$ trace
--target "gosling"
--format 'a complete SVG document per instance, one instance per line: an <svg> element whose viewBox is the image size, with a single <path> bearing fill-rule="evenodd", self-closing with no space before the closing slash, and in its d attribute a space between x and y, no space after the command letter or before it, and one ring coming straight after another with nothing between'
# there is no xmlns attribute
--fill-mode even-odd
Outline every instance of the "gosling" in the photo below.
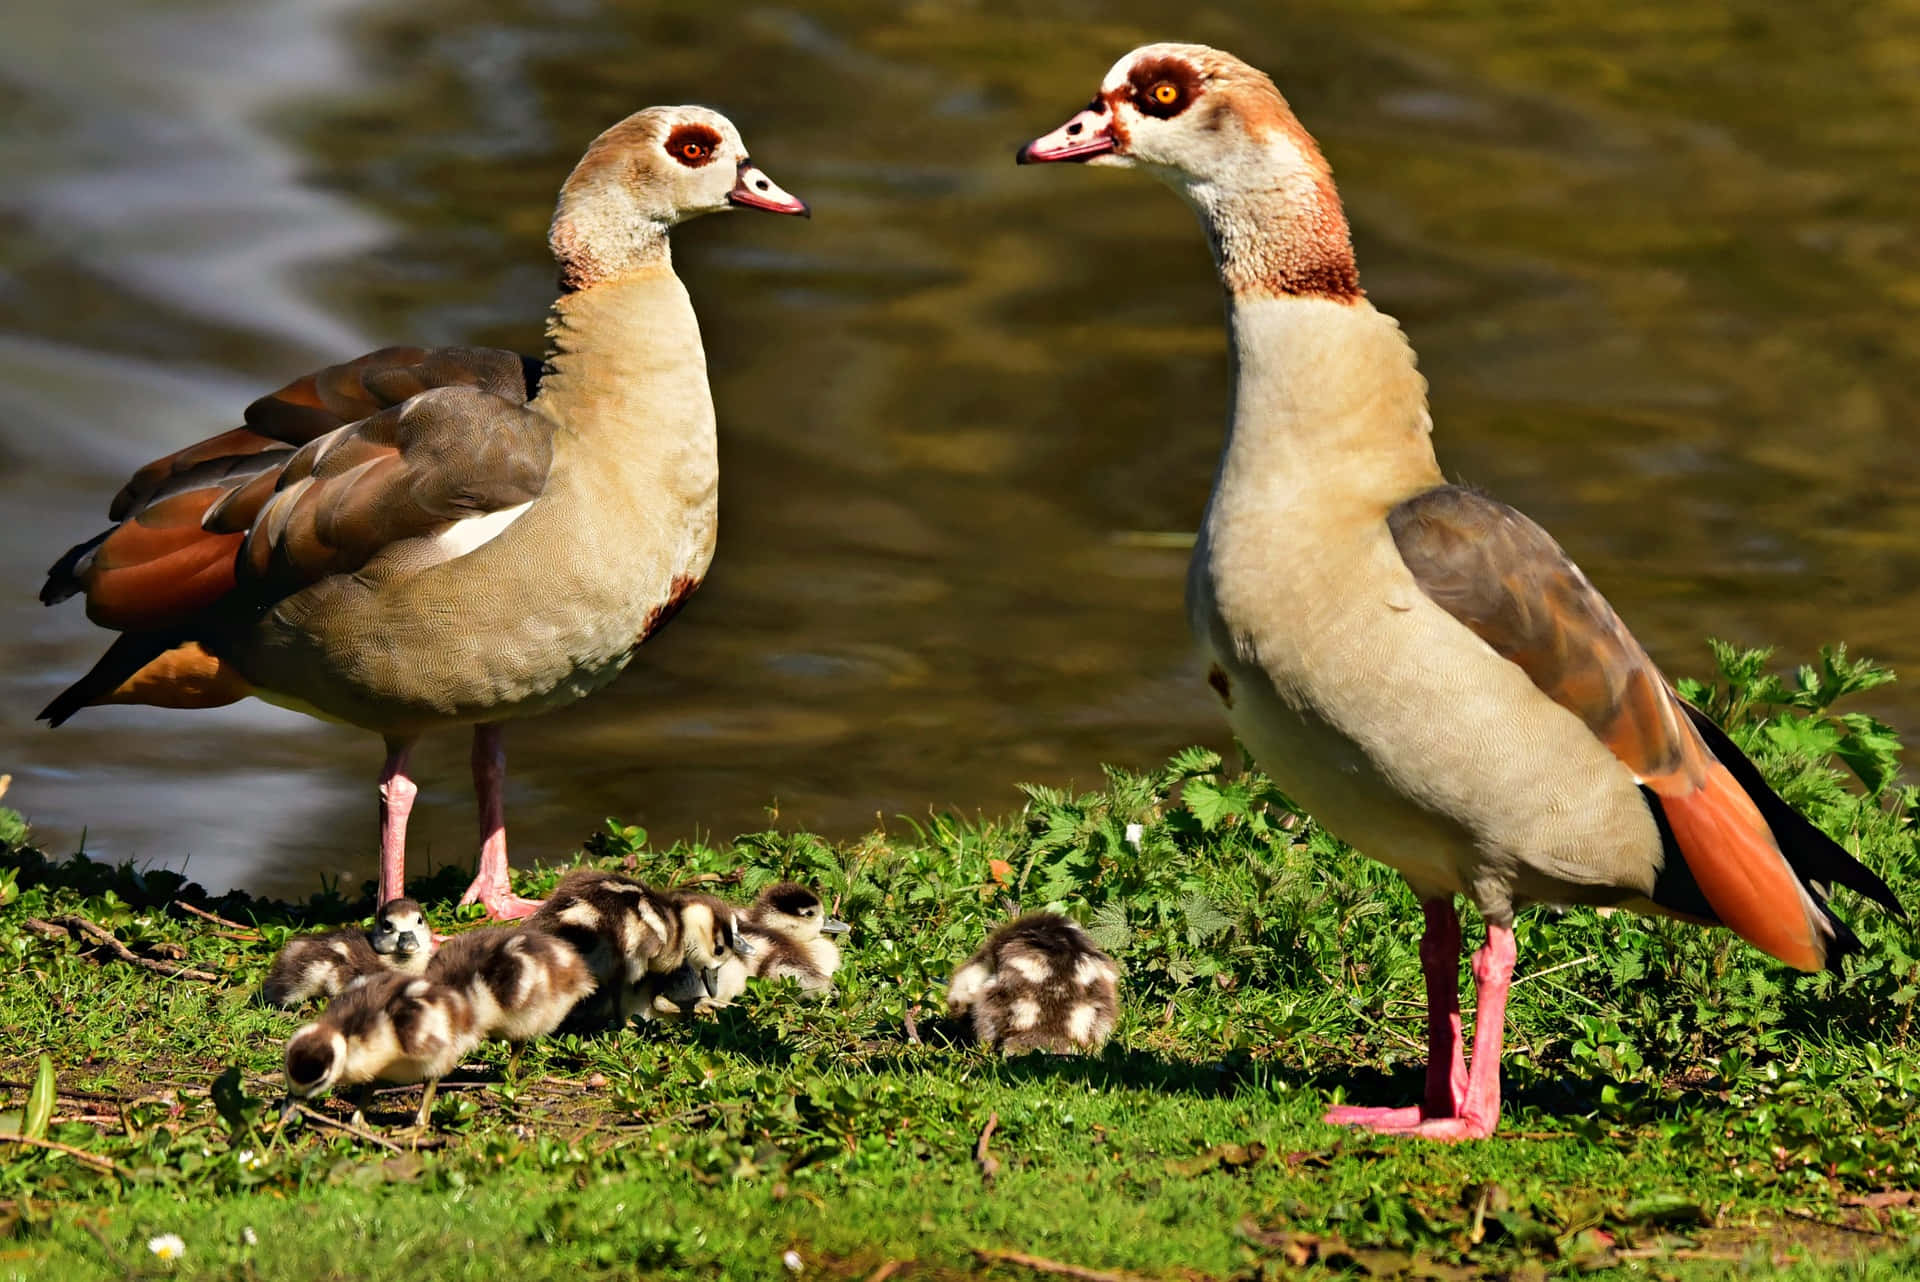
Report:
<svg viewBox="0 0 1920 1282"><path fill-rule="evenodd" d="M330 1003L318 1019L299 1028L286 1045L284 1061L290 1113L293 1098L312 1098L343 1084L364 1088L375 1081L401 1084L426 1083L414 1126L426 1126L437 1083L483 1040L470 998L460 989L426 979L385 971L358 979ZM360 1118L360 1100L356 1100L355 1119Z"/></svg>
<svg viewBox="0 0 1920 1282"><path fill-rule="evenodd" d="M594 993L598 983L574 945L538 928L497 926L477 928L448 940L428 965L425 978L461 992L471 1006L476 1032L481 1039L505 1041L510 1047L508 1078L516 1078L526 1043L555 1031L579 1002Z"/></svg>
<svg viewBox="0 0 1920 1282"><path fill-rule="evenodd" d="M381 905L371 931L356 927L289 938L272 964L262 989L264 1001L282 1008L295 1008L317 997L337 997L354 979L390 970L413 976L421 975L434 952L434 940L419 903L400 897Z"/></svg>
<svg viewBox="0 0 1920 1282"><path fill-rule="evenodd" d="M741 909L717 897L700 892L682 891L677 896L684 903L702 903L712 911L716 933L723 945L720 966L711 975L685 963L665 975L648 974L636 987L640 997L638 1012L643 1019L680 1020L727 1005L744 993L750 973L748 958L754 949L742 932ZM732 949L724 949L724 940L730 936L734 941Z"/></svg>
<svg viewBox="0 0 1920 1282"><path fill-rule="evenodd" d="M976 1039L1010 1057L1038 1049L1063 1054L1098 1051L1112 1031L1118 1008L1116 964L1077 923L1056 913L1027 914L997 928L954 976L947 995L949 1016L969 1016Z"/></svg>
<svg viewBox="0 0 1920 1282"><path fill-rule="evenodd" d="M850 931L846 922L828 917L818 893L795 882L783 882L764 888L747 911L740 938L750 947L748 962L752 977L771 980L792 979L808 997L824 998L833 992L833 977L842 963L839 949L830 937Z"/></svg>
<svg viewBox="0 0 1920 1282"><path fill-rule="evenodd" d="M710 993L718 983L721 966L736 951L737 941L732 913L720 914L700 896L663 894L630 877L594 869L577 869L565 875L542 907L527 919L526 925L559 938L575 947L608 1002L615 1025L623 1028L634 1014L650 1010L653 991L647 977L668 975L685 965L692 967Z"/></svg>

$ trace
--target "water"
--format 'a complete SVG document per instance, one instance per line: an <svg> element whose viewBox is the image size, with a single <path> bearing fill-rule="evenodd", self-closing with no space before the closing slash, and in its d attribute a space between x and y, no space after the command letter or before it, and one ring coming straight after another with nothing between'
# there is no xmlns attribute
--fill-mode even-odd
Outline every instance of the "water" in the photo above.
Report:
<svg viewBox="0 0 1920 1282"><path fill-rule="evenodd" d="M535 350L552 279L542 237L557 182L599 128L650 102L705 100L732 115L768 173L815 205L811 224L749 216L707 219L676 234L676 261L703 319L722 428L722 537L708 586L610 692L509 733L515 857L559 857L611 813L668 839L801 824L842 837L932 807L1005 812L1016 780L1092 784L1102 760L1145 767L1190 741L1228 745L1188 651L1179 606L1185 553L1149 535L1192 528L1212 469L1227 394L1219 302L1198 231L1173 197L1138 175L1013 167L1012 149L1083 104L1111 60L1139 41L1178 35L1231 47L1270 69L1334 161L1372 298L1407 324L1431 381L1443 463L1545 521L1673 673L1702 673L1707 633L1805 656L1829 639L1920 671L1911 625L1920 570L1920 469L1912 462L1920 340L1920 5L1906 0L1828 12L1756 3L1691 14L1664 5L1362 2L1193 7L1177 30L1150 4L838 3L791 8L545 3L33 0L0 47L0 460L0 769L50 845L181 866L210 886L305 892L323 876L371 876L377 740L250 703L212 712L99 709L52 733L31 715L105 646L75 605L44 611L32 597L47 563L99 527L106 500L133 465L232 424L245 401L297 373L389 341L489 343ZM423 751L414 866L473 857L464 740L442 735ZM1920 692L1895 685L1874 710L1920 730Z"/></svg>

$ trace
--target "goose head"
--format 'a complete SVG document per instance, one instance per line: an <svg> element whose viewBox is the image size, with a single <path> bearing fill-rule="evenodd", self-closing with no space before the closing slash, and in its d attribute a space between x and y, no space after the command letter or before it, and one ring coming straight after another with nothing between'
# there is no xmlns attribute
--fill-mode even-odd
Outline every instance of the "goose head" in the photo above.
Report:
<svg viewBox="0 0 1920 1282"><path fill-rule="evenodd" d="M1311 295L1349 303L1361 297L1347 223L1325 159L1268 75L1231 54L1201 45L1161 43L1140 47L1113 64L1091 103L1054 130L1024 145L1015 158L1022 164L1070 162L1145 169L1168 184L1195 209L1206 227L1224 283L1237 296Z"/></svg>
<svg viewBox="0 0 1920 1282"><path fill-rule="evenodd" d="M399 898L382 905L376 915L374 927L368 941L374 950L386 957L398 968L415 972L422 970L434 951L433 936L419 904L410 899Z"/></svg>
<svg viewBox="0 0 1920 1282"><path fill-rule="evenodd" d="M644 109L611 127L594 140L563 185L550 231L550 244L568 288L584 288L658 260L664 251L666 231L691 218L741 208L808 217L807 205L778 186L752 162L735 125L720 113L696 105Z"/></svg>
<svg viewBox="0 0 1920 1282"><path fill-rule="evenodd" d="M828 916L819 895L811 889L795 882L782 882L766 888L757 897L749 913L750 920L757 927L780 935L797 943L807 943L823 934L843 934L851 930L847 923Z"/></svg>

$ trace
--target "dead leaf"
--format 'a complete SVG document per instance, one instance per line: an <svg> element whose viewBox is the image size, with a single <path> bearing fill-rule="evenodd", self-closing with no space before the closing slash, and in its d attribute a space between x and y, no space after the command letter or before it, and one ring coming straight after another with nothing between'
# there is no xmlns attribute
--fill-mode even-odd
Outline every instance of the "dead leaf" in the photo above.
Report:
<svg viewBox="0 0 1920 1282"><path fill-rule="evenodd" d="M1166 1164L1167 1173L1178 1176L1192 1177L1217 1167L1229 1170L1239 1170L1256 1164L1266 1157L1266 1145L1256 1142L1246 1145L1231 1142L1219 1143L1203 1153L1188 1159L1170 1159Z"/></svg>
<svg viewBox="0 0 1920 1282"><path fill-rule="evenodd" d="M1920 1199L1920 1190L1884 1190L1863 1195L1842 1197L1839 1204L1843 1206L1876 1209L1884 1209L1910 1206Z"/></svg>

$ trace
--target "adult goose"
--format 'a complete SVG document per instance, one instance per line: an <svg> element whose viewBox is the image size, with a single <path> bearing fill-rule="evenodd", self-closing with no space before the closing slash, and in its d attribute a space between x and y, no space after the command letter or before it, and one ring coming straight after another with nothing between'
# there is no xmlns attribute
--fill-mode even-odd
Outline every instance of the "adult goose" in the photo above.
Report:
<svg viewBox="0 0 1920 1282"><path fill-rule="evenodd" d="M1826 906L1824 885L1839 882L1901 913L1888 887L1777 797L1729 739L1679 697L1605 601L1544 530L1509 506L1444 481L1432 450L1425 384L1397 322L1375 310L1361 291L1345 217L1325 160L1268 77L1239 59L1202 45L1158 44L1137 49L1113 66L1090 106L1020 151L1019 161L1140 166L1170 184L1200 215L1227 295L1235 396L1227 439L1190 568L1187 609L1210 683L1236 733L1280 784L1333 832L1402 873L1424 904L1430 1057L1423 1103L1406 1109L1335 1108L1328 1120L1445 1139L1489 1136L1497 1125L1504 1005L1515 961L1513 912L1528 902L1622 906L1730 928L1790 966L1829 967L1856 940ZM1464 893L1487 921L1487 941L1472 960L1478 998L1472 1072L1464 1064L1457 990L1460 927L1453 902Z"/></svg>
<svg viewBox="0 0 1920 1282"><path fill-rule="evenodd" d="M112 501L113 528L66 553L52 569L40 596L49 604L84 593L89 619L120 634L100 661L39 714L56 726L84 707L116 703L202 709L251 695L380 733L388 750L380 781L380 903L403 894L405 830L417 789L407 773L410 748L428 730L471 725L482 842L476 877L464 897L503 919L538 906L511 893L505 845L501 722L567 704L608 683L700 584L713 554L717 506L715 422L698 322L669 258L668 230L692 217L743 207L804 216L808 209L753 166L733 124L714 111L685 105L642 110L598 136L562 187L549 236L563 291L550 312L545 363L492 349L390 347L298 380L248 407L243 425L142 467Z"/></svg>

